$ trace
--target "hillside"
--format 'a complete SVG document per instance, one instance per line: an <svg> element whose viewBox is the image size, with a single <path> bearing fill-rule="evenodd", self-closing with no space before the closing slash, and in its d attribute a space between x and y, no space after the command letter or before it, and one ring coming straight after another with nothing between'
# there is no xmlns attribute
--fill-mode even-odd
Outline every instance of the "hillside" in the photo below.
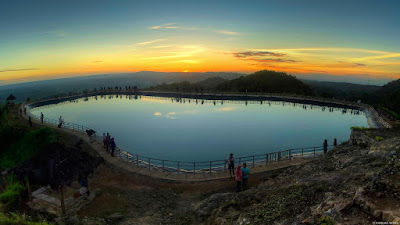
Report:
<svg viewBox="0 0 400 225"><path fill-rule="evenodd" d="M360 100L358 99L365 100L369 99L382 87L373 85L365 85L349 83L341 82L329 82L325 81L305 80L301 80L305 83L309 85L318 96L330 98L343 99L353 101Z"/></svg>
<svg viewBox="0 0 400 225"><path fill-rule="evenodd" d="M159 85L149 88L149 90L157 90L180 91L192 91L196 92L203 91L217 91L240 92L254 92L277 93L286 93L306 95L313 95L312 89L306 84L292 76L282 72L263 70L264 71L259 71L249 75L230 80L223 79L218 77L208 79L194 83L191 83L187 81Z"/></svg>
<svg viewBox="0 0 400 225"><path fill-rule="evenodd" d="M210 91L214 90L217 86L229 80L225 79L224 79L220 77L213 77L211 78L210 78L193 83L191 83L187 81L177 82L170 84L163 84L148 88L150 90L173 91L193 91L197 92L202 91Z"/></svg>
<svg viewBox="0 0 400 225"><path fill-rule="evenodd" d="M243 76L221 84L217 86L217 89L223 91L253 92L280 93L286 93L306 95L312 95L313 93L312 89L307 85L293 76L287 74L283 72L278 72L266 70L262 70L254 73L247 76Z"/></svg>
<svg viewBox="0 0 400 225"><path fill-rule="evenodd" d="M137 86L140 88L144 88L164 83L167 84L180 81L197 82L206 79L216 77L224 79L233 79L244 75L237 73L213 72L195 72L191 73L175 72L160 72L142 71L144 72L114 74L96 75L48 80L0 86L0 103L5 101L6 98L11 94L17 97L17 103L25 101L26 98L37 99L55 95L64 94L71 92L81 92L85 89L92 90L95 88L104 87L113 87L118 86L122 87L129 86Z"/></svg>
<svg viewBox="0 0 400 225"><path fill-rule="evenodd" d="M400 120L400 79L395 81L390 82L379 89L378 94L378 95L380 99L375 103L377 104L384 107L389 109L394 112L394 117L395 115L396 119Z"/></svg>

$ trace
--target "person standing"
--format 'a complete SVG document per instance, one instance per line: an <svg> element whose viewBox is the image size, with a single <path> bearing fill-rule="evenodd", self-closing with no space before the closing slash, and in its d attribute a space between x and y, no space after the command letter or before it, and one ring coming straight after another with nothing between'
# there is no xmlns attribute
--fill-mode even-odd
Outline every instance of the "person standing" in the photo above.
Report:
<svg viewBox="0 0 400 225"><path fill-rule="evenodd" d="M236 185L236 192L240 192L241 190L241 186L243 179L243 174L241 168L241 167L239 164L238 166L235 173L236 177L235 175Z"/></svg>
<svg viewBox="0 0 400 225"><path fill-rule="evenodd" d="M232 152L231 154L230 152L230 154L225 161L227 164L228 162L228 168L230 172L230 178L232 179L235 174L234 173L234 163L235 159Z"/></svg>
<svg viewBox="0 0 400 225"><path fill-rule="evenodd" d="M63 120L61 115L59 118L59 123L58 128L61 128L63 124Z"/></svg>
<svg viewBox="0 0 400 225"><path fill-rule="evenodd" d="M111 137L109 133L107 133L106 140L106 149L107 153L109 153L109 149L111 138Z"/></svg>
<svg viewBox="0 0 400 225"><path fill-rule="evenodd" d="M41 118L41 122L42 124L44 120L44 116L42 112L41 111L40 120Z"/></svg>
<svg viewBox="0 0 400 225"><path fill-rule="evenodd" d="M28 122L31 128L33 125L31 118L32 117L29 117Z"/></svg>
<svg viewBox="0 0 400 225"><path fill-rule="evenodd" d="M242 183L243 190L247 189L249 176L250 172L250 170L251 169L247 168L247 164L245 163L243 163L243 168L241 169L242 171L243 181L243 185Z"/></svg>
<svg viewBox="0 0 400 225"><path fill-rule="evenodd" d="M102 138L103 144L103 148L106 148L106 135L104 132L102 137L104 138Z"/></svg>
<svg viewBox="0 0 400 225"><path fill-rule="evenodd" d="M337 144L337 139L335 137L334 141L334 145L336 148Z"/></svg>
<svg viewBox="0 0 400 225"><path fill-rule="evenodd" d="M110 146L111 148L111 156L115 157L114 156L114 153L116 146L114 139L115 138L111 138Z"/></svg>
<svg viewBox="0 0 400 225"><path fill-rule="evenodd" d="M328 142L327 144L327 139L325 139L323 144L324 154L328 153L327 152Z"/></svg>

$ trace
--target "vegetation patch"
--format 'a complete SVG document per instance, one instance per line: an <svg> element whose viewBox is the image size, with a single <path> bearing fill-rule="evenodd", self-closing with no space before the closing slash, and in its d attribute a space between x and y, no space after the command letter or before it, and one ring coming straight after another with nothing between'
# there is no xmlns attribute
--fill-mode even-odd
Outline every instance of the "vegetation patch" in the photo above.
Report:
<svg viewBox="0 0 400 225"><path fill-rule="evenodd" d="M8 209L12 208L22 199L23 193L25 190L25 186L20 183L20 182L16 180L14 176L9 176L7 181L6 183L6 187L0 194L0 201L5 208Z"/></svg>
<svg viewBox="0 0 400 225"><path fill-rule="evenodd" d="M5 225L50 225L54 223L50 223L43 219L39 219L39 221L34 221L34 219L29 216L22 214L13 213L5 214L0 212L0 224Z"/></svg>
<svg viewBox="0 0 400 225"><path fill-rule="evenodd" d="M335 224L333 220L329 217L327 216L323 216L318 220L318 224L321 225L333 225Z"/></svg>
<svg viewBox="0 0 400 225"><path fill-rule="evenodd" d="M384 138L380 136L376 136L375 139L375 140L379 142L383 140L384 140Z"/></svg>
<svg viewBox="0 0 400 225"><path fill-rule="evenodd" d="M365 127L363 126L359 127L355 126L350 127L351 130L362 131L369 130L373 130L374 128Z"/></svg>

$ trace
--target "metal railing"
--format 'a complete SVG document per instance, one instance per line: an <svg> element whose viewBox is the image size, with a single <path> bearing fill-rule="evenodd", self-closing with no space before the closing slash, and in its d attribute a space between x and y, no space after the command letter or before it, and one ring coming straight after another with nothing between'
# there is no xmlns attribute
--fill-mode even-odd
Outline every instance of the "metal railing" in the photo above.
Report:
<svg viewBox="0 0 400 225"><path fill-rule="evenodd" d="M153 158L127 152L128 151L123 150L117 146L115 150L115 154L122 159L137 166L151 170L166 171L180 173L208 173L226 171L228 168L228 162L225 160L203 161L197 162L177 161ZM238 164L247 163L248 167L253 167L267 165L270 163L279 162L302 158L314 158L323 154L324 154L324 147L322 146L315 147L297 148L262 154L240 157L235 158L235 163ZM86 134L86 130L89 130L90 128L77 124L68 122L63 122L61 128L73 130ZM41 117L32 113L28 104L26 115L41 123ZM43 117L43 123L54 125L60 125L58 120ZM101 144L103 143L102 137L95 133L92 138ZM327 150L331 149L334 146L328 146Z"/></svg>

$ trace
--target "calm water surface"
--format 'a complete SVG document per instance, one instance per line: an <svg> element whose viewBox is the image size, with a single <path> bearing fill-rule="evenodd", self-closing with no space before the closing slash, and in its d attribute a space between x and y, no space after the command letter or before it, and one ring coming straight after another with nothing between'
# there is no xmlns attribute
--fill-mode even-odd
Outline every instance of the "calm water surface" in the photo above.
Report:
<svg viewBox="0 0 400 225"><path fill-rule="evenodd" d="M95 129L100 136L104 132L109 132L119 147L129 152L155 158L186 161L201 161L223 159L231 152L238 156L243 156L266 153L285 149L301 147L320 146L325 138L329 144L333 144L333 139L337 138L339 142L348 140L351 126L363 126L368 127L367 120L363 112L356 115L349 110L344 114L340 108L333 108L333 111L326 107L270 101L237 101L223 101L202 100L184 99L139 96L139 97L120 95L109 95L78 99L72 102L66 102L33 109L32 113L38 115L42 112L46 118L57 119L61 115L66 122L72 122Z"/></svg>

